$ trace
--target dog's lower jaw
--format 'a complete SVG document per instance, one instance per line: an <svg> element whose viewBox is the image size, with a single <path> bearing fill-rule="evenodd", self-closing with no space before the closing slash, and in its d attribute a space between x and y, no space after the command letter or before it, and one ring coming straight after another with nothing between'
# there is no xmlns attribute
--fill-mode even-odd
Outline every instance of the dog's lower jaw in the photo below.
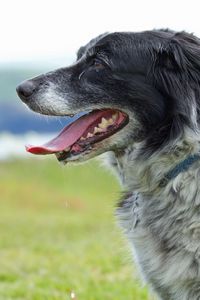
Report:
<svg viewBox="0 0 200 300"><path fill-rule="evenodd" d="M200 149L198 141L191 144L191 139L179 141L178 145L170 157L161 154L151 158L149 161L138 162L137 158L137 150L132 151L128 150L122 155L116 158L115 165L118 169L128 192L124 197L117 210L117 216L121 225L133 248L134 255L146 282L150 284L159 297L164 300L195 300L200 299L200 223L199 219L200 213L200 188L199 184L200 180L200 163L196 162L187 172L180 173L176 178L170 181L166 187L159 189L153 186L156 182L156 178L166 171L167 165L167 161L173 161L172 156L176 157L175 161L183 158L183 156ZM145 176L150 177L148 181Z"/></svg>

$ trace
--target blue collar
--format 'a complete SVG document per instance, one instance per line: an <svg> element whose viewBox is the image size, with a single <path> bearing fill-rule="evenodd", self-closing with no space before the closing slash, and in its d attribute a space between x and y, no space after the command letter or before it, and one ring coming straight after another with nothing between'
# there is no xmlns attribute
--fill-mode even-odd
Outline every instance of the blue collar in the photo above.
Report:
<svg viewBox="0 0 200 300"><path fill-rule="evenodd" d="M173 168L165 174L163 178L160 182L159 186L161 187L165 187L171 179L173 179L178 176L181 172L184 172L188 170L193 163L199 160L200 160L200 154L192 154L194 155L190 155L184 160L179 163Z"/></svg>

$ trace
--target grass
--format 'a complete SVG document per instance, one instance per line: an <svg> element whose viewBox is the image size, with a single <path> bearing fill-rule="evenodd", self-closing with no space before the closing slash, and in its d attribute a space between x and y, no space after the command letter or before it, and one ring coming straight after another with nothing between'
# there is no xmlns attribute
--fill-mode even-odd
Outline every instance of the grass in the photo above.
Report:
<svg viewBox="0 0 200 300"><path fill-rule="evenodd" d="M127 244L116 224L113 214L116 201L119 195L120 189L114 177L103 169L94 161L87 164L71 167L60 167L55 160L43 159L45 160L26 160L1 163L0 168L1 183L0 188L1 201L0 222L0 300L66 300L70 299L83 300L150 300L146 289L142 288L133 266Z"/></svg>

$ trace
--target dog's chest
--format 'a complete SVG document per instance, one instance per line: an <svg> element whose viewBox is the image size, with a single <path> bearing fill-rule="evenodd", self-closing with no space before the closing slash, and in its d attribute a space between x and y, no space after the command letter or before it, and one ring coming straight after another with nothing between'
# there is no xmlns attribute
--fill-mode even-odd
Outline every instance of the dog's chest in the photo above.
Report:
<svg viewBox="0 0 200 300"><path fill-rule="evenodd" d="M183 289L188 280L200 280L200 219L199 196L198 191L193 189L191 181L191 188L184 187L181 193L164 195L163 198L147 198L136 192L127 194L117 210L118 219L125 232L132 247L134 256L139 266L144 279L151 284L156 291L161 295L162 299L182 299L177 296L178 290ZM175 296L166 297L163 295L168 295L168 290L173 291ZM160 285L163 288L160 290Z"/></svg>

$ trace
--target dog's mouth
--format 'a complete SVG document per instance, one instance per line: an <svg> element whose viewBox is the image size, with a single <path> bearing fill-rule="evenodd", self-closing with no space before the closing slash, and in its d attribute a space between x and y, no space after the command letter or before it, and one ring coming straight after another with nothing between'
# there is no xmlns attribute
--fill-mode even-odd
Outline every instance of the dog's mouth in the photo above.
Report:
<svg viewBox="0 0 200 300"><path fill-rule="evenodd" d="M127 114L119 110L107 109L101 110L95 110L89 113L82 116L66 127L59 133L57 137L53 138L52 140L41 146L26 146L26 150L31 153L39 155L52 154L56 154L58 160L61 161L74 160L76 156L87 154L95 148L95 144L109 137L114 134L120 130L128 123L129 119Z"/></svg>

